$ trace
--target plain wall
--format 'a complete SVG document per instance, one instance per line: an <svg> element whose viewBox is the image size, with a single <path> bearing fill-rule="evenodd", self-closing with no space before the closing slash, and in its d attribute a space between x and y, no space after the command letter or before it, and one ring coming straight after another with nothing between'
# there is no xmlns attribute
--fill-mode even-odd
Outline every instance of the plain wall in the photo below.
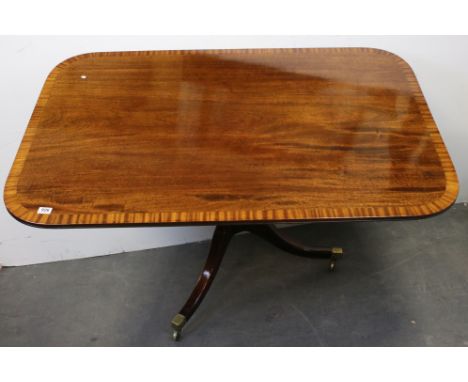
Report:
<svg viewBox="0 0 468 382"><path fill-rule="evenodd" d="M49 72L56 64L73 55L94 51L224 48L299 47L363 46L385 49L400 55L413 67L433 115L457 169L460 183L459 201L468 201L468 168L466 148L468 141L468 36L378 36L374 37L316 36L280 37L274 36L234 37L23 37L1 36L0 44L0 183L3 187L42 86ZM17 221L9 215L3 202L0 206L0 265L18 265L88 257L209 239L214 227L64 229L46 229L29 227Z"/></svg>

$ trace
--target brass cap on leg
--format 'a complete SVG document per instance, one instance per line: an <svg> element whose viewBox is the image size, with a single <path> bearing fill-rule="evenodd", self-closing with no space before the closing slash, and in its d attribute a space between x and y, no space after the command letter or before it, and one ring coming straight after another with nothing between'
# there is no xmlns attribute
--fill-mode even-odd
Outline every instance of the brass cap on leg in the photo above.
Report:
<svg viewBox="0 0 468 382"><path fill-rule="evenodd" d="M185 316L179 313L175 315L171 322L171 325L173 329L177 330L181 330L185 324L187 320Z"/></svg>
<svg viewBox="0 0 468 382"><path fill-rule="evenodd" d="M333 247L331 250L331 254L329 266L329 271L334 271L336 267L336 261L343 256L343 249L339 247Z"/></svg>
<svg viewBox="0 0 468 382"><path fill-rule="evenodd" d="M333 247L331 250L332 255L336 256L337 257L342 256L343 254L343 249L340 247Z"/></svg>
<svg viewBox="0 0 468 382"><path fill-rule="evenodd" d="M173 332L172 337L174 341L178 341L180 339L181 331L187 320L185 316L179 313L174 316L174 317L171 322L171 325L173 329Z"/></svg>

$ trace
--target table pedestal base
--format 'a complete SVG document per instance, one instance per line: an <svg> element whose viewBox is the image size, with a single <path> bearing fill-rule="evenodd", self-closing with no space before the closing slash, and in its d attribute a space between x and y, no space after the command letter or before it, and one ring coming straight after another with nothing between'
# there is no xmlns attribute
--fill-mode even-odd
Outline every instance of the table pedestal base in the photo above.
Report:
<svg viewBox="0 0 468 382"><path fill-rule="evenodd" d="M268 241L272 244L286 251L296 255L313 258L324 258L329 259L329 270L334 271L336 264L336 260L344 254L342 248L311 248L302 246L293 242L285 237L274 225L268 224L244 224L242 225L218 225L214 232L209 253L204 267L190 296L185 304L171 322L173 330L173 339L176 340L180 339L181 330L197 309L208 291L214 279L219 268L225 252L230 240L235 234L246 231L257 235Z"/></svg>

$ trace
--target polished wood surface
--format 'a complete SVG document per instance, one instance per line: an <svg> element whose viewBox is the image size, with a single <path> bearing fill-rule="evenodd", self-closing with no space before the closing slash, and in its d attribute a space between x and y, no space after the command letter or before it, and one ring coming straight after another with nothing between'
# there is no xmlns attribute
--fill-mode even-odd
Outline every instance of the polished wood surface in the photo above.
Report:
<svg viewBox="0 0 468 382"><path fill-rule="evenodd" d="M283 49L91 53L74 57L58 65L46 80L5 187L4 196L8 211L22 221L40 225L113 224L190 224L252 221L256 222L413 217L427 216L447 209L456 199L458 184L454 168L412 70L404 60L386 51L363 48ZM53 207L51 214L38 214L38 207Z"/></svg>

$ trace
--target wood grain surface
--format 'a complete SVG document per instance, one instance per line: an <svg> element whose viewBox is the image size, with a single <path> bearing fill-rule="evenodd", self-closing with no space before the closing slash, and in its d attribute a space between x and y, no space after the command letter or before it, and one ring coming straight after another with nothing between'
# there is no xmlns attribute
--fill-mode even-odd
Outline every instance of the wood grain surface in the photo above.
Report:
<svg viewBox="0 0 468 382"><path fill-rule="evenodd" d="M243 222L256 222L418 217L428 216L448 208L455 200L458 190L456 173L412 70L401 58L386 51L363 48L319 48L315 49L275 49L90 53L70 58L57 66L46 80L5 186L4 199L9 212L21 221L40 225L189 224ZM51 214L38 214L38 207L53 207Z"/></svg>

